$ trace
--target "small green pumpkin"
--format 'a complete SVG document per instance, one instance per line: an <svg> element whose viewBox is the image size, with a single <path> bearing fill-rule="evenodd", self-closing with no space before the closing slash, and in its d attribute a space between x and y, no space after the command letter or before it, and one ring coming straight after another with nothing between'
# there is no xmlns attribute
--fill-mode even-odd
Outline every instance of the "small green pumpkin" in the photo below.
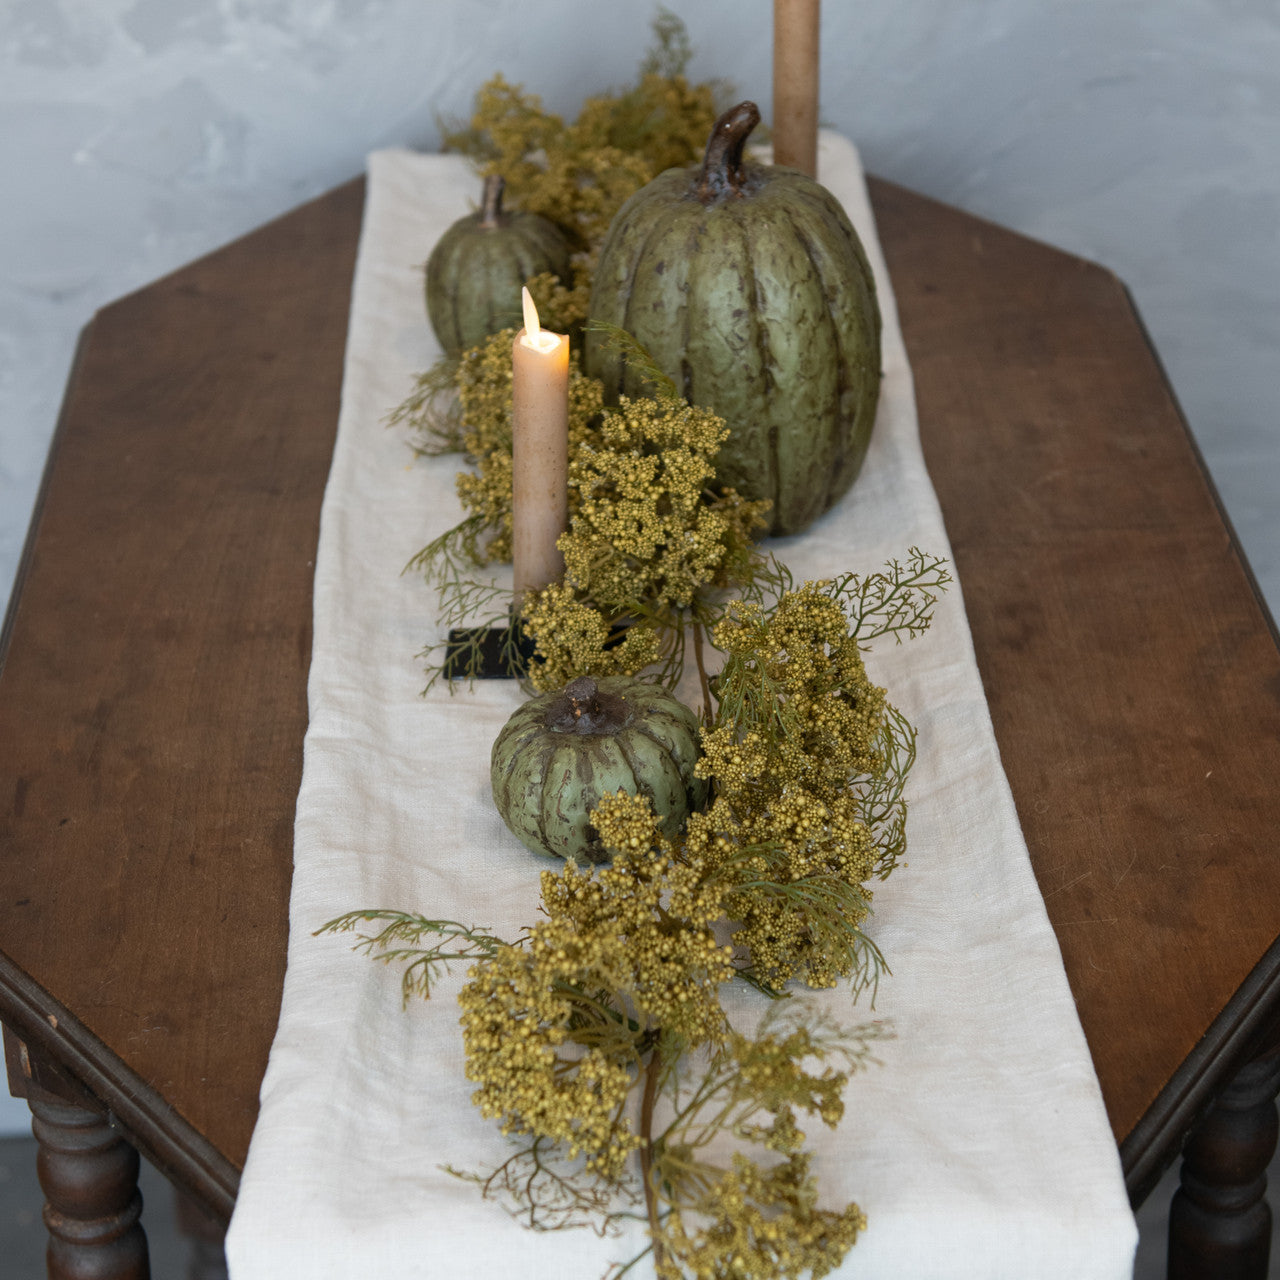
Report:
<svg viewBox="0 0 1280 1280"><path fill-rule="evenodd" d="M690 814L706 802L707 783L693 775L698 753L698 722L694 713L662 688L632 677L578 677L561 691L532 698L513 714L493 744L490 781L496 807L511 831L532 851L595 864L608 859L588 818L604 793L621 791L650 798L665 835L675 837Z"/></svg>
<svg viewBox="0 0 1280 1280"><path fill-rule="evenodd" d="M800 532L850 488L863 462L874 422L880 382L880 321L874 281L863 247L837 199L817 182L794 169L745 161L742 148L760 116L754 103L743 102L720 117L712 132L702 167L666 170L624 204L609 227L593 280L589 318L631 332L688 402L712 409L726 420L732 434L717 458L718 482L748 497L772 500L771 533ZM607 396L644 394L643 374L629 368L604 335L587 331L585 371L604 382Z"/></svg>
<svg viewBox="0 0 1280 1280"><path fill-rule="evenodd" d="M532 277L548 270L569 284L571 249L568 239L555 223L536 214L504 211L502 207L503 178L492 175L485 180L481 211L456 221L438 241L427 262L425 274L425 303L434 332L446 353L454 355L506 327L519 327L522 322L521 289Z"/></svg>

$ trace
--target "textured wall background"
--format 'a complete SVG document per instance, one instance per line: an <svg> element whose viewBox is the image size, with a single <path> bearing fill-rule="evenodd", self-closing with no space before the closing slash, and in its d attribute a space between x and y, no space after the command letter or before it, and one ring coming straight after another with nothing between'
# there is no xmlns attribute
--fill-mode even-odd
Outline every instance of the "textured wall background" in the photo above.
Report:
<svg viewBox="0 0 1280 1280"><path fill-rule="evenodd" d="M608 0L540 0L532 20L520 0L0 0L0 600L8 596L77 333L97 308L360 171L366 151L390 143L435 147L438 115L466 115L475 88L496 69L540 93L550 107L572 115L584 94L628 81L647 42L652 9ZM1109 266L1130 285L1272 607L1280 608L1280 5L1262 0L827 0L823 31L822 119L856 139L871 171ZM700 78L722 76L767 108L770 96L770 0L682 0Z"/></svg>

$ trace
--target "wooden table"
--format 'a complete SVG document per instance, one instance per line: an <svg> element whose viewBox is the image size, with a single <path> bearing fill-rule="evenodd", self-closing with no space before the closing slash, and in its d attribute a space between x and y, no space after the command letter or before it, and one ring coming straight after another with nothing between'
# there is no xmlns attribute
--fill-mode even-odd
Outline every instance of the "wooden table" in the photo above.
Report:
<svg viewBox="0 0 1280 1280"><path fill-rule="evenodd" d="M100 312L82 338L0 653L0 1015L7 1027L11 1086L37 1114L54 1275L121 1277L146 1273L133 1179L138 1149L217 1223L230 1215L252 1128L283 981L293 813L305 730L311 583L318 516L337 416L346 316L364 189L355 181ZM870 185L914 371L926 456L945 514L999 742L1136 1204L1194 1132L1173 1217L1176 1275L1265 1275L1266 1210L1257 1179L1274 1146L1280 1061L1271 1036L1280 1001L1280 651L1275 633L1123 285L1106 271L879 180Z"/></svg>

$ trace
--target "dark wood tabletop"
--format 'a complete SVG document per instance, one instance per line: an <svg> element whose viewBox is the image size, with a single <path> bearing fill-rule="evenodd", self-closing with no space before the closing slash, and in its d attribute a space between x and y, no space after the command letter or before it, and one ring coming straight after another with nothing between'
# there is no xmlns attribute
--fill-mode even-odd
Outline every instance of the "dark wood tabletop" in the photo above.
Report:
<svg viewBox="0 0 1280 1280"><path fill-rule="evenodd" d="M337 419L347 310L364 194L357 180L98 313L80 344L0 654L0 1017L11 1031L10 1076L18 1091L76 1091L215 1216L229 1216L253 1126L284 974L294 804L300 777L318 516ZM914 373L925 454L945 514L995 730L1135 1201L1142 1198L1220 1093L1265 1049L1280 1000L1280 646L1128 293L1110 272L879 180L870 190Z"/></svg>

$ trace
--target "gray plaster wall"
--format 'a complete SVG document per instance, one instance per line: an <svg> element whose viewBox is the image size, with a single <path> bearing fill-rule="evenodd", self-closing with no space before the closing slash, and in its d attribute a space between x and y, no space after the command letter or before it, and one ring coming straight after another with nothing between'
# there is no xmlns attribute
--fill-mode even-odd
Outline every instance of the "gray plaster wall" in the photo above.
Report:
<svg viewBox="0 0 1280 1280"><path fill-rule="evenodd" d="M360 171L367 150L393 143L435 148L438 116L465 116L475 88L497 69L571 115L585 93L628 82L645 47L653 9L606 0L194 0L0 0L0 601L9 593L77 333L97 308ZM1280 3L1270 0L826 0L823 37L822 118L856 140L871 171L1109 266L1129 284L1273 610L1280 602ZM685 0L678 5L697 51L694 75L728 77L744 95L770 102L770 0Z"/></svg>

